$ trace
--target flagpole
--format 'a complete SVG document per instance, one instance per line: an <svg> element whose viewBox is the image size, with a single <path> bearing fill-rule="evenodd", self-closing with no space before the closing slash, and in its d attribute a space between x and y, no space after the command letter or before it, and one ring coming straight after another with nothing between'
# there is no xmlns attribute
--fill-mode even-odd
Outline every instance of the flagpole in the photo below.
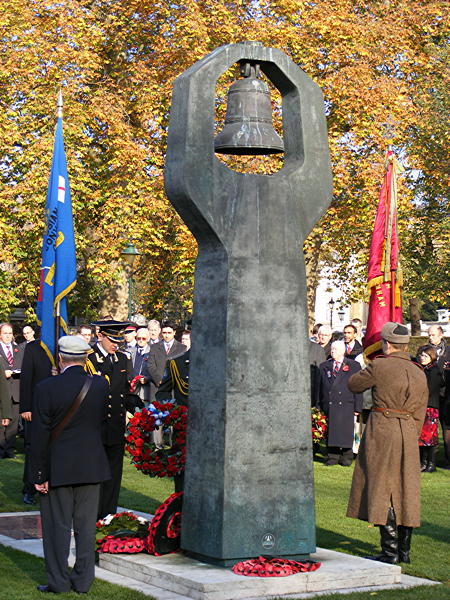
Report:
<svg viewBox="0 0 450 600"><path fill-rule="evenodd" d="M56 310L55 319L55 336L54 353L54 357L55 365L59 372L58 350L58 343L60 328L61 317L60 312L60 302L57 302L55 309Z"/></svg>
<svg viewBox="0 0 450 600"><path fill-rule="evenodd" d="M61 88L58 93L57 102L57 118L62 118L63 114L63 100Z"/></svg>
<svg viewBox="0 0 450 600"><path fill-rule="evenodd" d="M55 329L54 352L54 359L55 365L59 372L58 349L58 342L60 331L61 321L60 306L60 302L58 301L55 307ZM59 88L57 99L57 119L62 118L63 116L63 101L62 92Z"/></svg>
<svg viewBox="0 0 450 600"><path fill-rule="evenodd" d="M64 146L62 127L63 105L62 93L59 89L57 96L57 121L55 131L53 153L46 204L46 227L43 237L40 282L36 311L38 322L41 326L41 343L54 367L58 362L58 341L61 330L67 333L67 295L76 286L76 255L72 208L70 190Z"/></svg>

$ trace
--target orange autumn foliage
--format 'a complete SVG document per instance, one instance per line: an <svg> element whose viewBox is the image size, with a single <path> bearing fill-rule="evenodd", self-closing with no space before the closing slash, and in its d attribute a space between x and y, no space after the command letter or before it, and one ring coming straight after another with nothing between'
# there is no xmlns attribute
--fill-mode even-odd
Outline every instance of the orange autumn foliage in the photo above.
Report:
<svg viewBox="0 0 450 600"><path fill-rule="evenodd" d="M172 84L177 75L218 46L251 38L282 49L319 84L324 92L334 176L334 198L332 206L304 247L334 268L350 298L356 296L364 281L364 266L376 205L386 147L391 142L403 157L409 170L424 167L416 164L422 142L411 137L432 109L426 102L418 111L415 93L420 83L423 94L434 67L427 49L430 43L448 36L449 8L445 1L375 0L261 0L257 3L219 0L188 0L178 5L159 0L62 0L56 4L42 0L10 0L0 6L0 103L0 175L2 182L0 190L0 283L5 290L0 299L0 313L6 316L13 305L35 306L46 190L52 151L56 93L62 87L64 98L64 133L75 219L79 276L77 288L70 298L75 313L93 316L105 290L120 276L120 251L131 238L142 254L136 279L137 302L145 314L159 314L168 310L190 310L196 243L165 197L163 181L164 158ZM399 185L401 231L414 213L414 183L405 178ZM279 159L247 159L247 164L263 173L280 167ZM224 92L234 73L226 73L218 83L218 118L224 115ZM356 261L352 278L348 278L349 261ZM311 269L310 282L312 286L318 269Z"/></svg>

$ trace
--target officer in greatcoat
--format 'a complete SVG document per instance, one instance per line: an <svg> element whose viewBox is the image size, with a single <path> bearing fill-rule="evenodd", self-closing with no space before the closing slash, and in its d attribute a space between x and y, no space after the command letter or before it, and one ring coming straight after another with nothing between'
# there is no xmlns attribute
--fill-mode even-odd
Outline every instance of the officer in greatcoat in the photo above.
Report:
<svg viewBox="0 0 450 600"><path fill-rule="evenodd" d="M345 343L340 340L331 343L331 358L319 365L319 408L326 414L328 422L327 456L326 466L331 466L339 464L343 466L351 466L353 458L354 417L362 412L362 395L350 391L347 384L350 376L359 371L361 367L357 362L345 357Z"/></svg>
<svg viewBox="0 0 450 600"><path fill-rule="evenodd" d="M353 375L349 381L349 389L357 394L372 387L373 405L362 438L356 462L347 512L347 516L370 522L379 526L381 535L381 553L372 558L386 563L409 562L412 528L420 526L420 466L418 441L425 415L428 397L428 388L426 378L421 367L412 361L406 350L410 337L405 325L388 321L381 330L383 357L378 357L365 369Z"/></svg>
<svg viewBox="0 0 450 600"><path fill-rule="evenodd" d="M112 478L102 484L98 514L98 518L102 518L109 514L116 514L121 483L123 467L123 459L125 447L125 438L126 412L133 412L139 402L139 397L129 394L129 382L132 376L132 364L128 355L118 350L120 344L124 339L122 333L128 323L112 320L94 322L92 325L98 328L98 340L92 348L93 352L89 355L86 365L87 371L105 377L109 384L109 392L107 400L107 412L106 419L103 429L103 442L111 470Z"/></svg>
<svg viewBox="0 0 450 600"><path fill-rule="evenodd" d="M96 518L100 491L100 482L110 479L110 470L101 438L102 425L105 415L108 385L102 377L86 375L84 365L90 346L85 340L76 336L63 336L58 343L61 374L41 381L36 385L33 406L33 426L31 432L30 465L30 476L40 497L44 555L48 584L37 587L40 592L65 593L72 589L79 593L87 593L94 579ZM76 538L76 561L71 573L68 563L72 527Z"/></svg>

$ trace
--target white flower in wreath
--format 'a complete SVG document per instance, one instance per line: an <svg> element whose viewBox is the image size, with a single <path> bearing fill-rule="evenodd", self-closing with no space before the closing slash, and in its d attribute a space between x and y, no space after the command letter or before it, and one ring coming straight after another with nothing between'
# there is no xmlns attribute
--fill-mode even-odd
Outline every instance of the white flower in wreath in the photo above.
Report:
<svg viewBox="0 0 450 600"><path fill-rule="evenodd" d="M101 520L102 525L109 525L115 517L115 515L113 514L109 514Z"/></svg>

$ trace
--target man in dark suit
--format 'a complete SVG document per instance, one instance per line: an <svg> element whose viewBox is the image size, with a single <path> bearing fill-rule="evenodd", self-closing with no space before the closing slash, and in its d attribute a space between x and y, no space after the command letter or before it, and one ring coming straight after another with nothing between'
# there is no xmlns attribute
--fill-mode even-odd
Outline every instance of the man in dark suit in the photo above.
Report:
<svg viewBox="0 0 450 600"><path fill-rule="evenodd" d="M29 456L31 441L32 415L34 411L33 404L33 396L35 387L37 383L51 376L52 372L52 364L49 357L44 349L41 345L39 340L28 342L25 346L20 379L20 412L22 419L24 430L24 445L25 457L23 479L23 501L27 504L34 504L36 491L34 484L30 479L30 463Z"/></svg>
<svg viewBox="0 0 450 600"><path fill-rule="evenodd" d="M167 361L176 357L184 353L187 349L185 345L175 340L175 336L176 328L175 324L167 320L162 322L161 326L162 340L152 345L151 344L147 365L147 372L151 381L155 387L151 389L151 393L156 393L165 373L166 369ZM164 444L162 429L158 427L153 433L154 442L158 446L163 446ZM146 375L145 370L142 374ZM151 402L154 398L150 397Z"/></svg>
<svg viewBox="0 0 450 600"><path fill-rule="evenodd" d="M76 336L63 336L59 341L59 360L62 374L44 380L37 384L35 392L31 450L31 474L40 498L45 566L48 579L48 585L37 586L40 592L64 593L73 589L80 593L87 593L94 579L96 518L100 491L100 483L111 477L108 462L101 439L101 430L107 404L108 386L104 378L87 375L84 369L85 360L90 348L86 341ZM73 571L69 574L68 561L72 526L76 536L76 559Z"/></svg>
<svg viewBox="0 0 450 600"><path fill-rule="evenodd" d="M151 345L148 362L148 370L155 385L159 386L163 377L168 359L172 359L187 351L186 346L174 339L176 328L175 324L169 321L163 321L161 330L163 339L159 342Z"/></svg>
<svg viewBox="0 0 450 600"><path fill-rule="evenodd" d="M149 332L147 327L140 327L136 333L136 346L131 353L131 358L133 365L132 378L135 392L144 403L148 403L150 401L151 393L151 386L154 386L149 377L146 367L150 350L149 339Z"/></svg>
<svg viewBox="0 0 450 600"><path fill-rule="evenodd" d="M24 349L14 342L14 340L12 324L3 322L0 326L0 367L4 372L8 383L11 400L11 417L8 426L0 428L0 458L14 458L15 441L18 427L19 417L20 383L19 381Z"/></svg>
<svg viewBox="0 0 450 600"><path fill-rule="evenodd" d="M102 518L109 514L116 514L122 476L125 441L125 420L127 410L133 413L139 398L129 395L129 383L132 373L132 364L130 358L125 353L118 350L120 344L123 340L122 332L128 323L111 320L94 322L93 326L98 327L98 341L92 348L93 352L89 356L86 362L86 368L89 373L101 375L107 379L109 386L106 421L103 428L103 442L110 466L112 478L102 484L101 491L98 517Z"/></svg>
<svg viewBox="0 0 450 600"><path fill-rule="evenodd" d="M363 348L360 342L356 339L357 331L356 327L351 324L344 326L344 339L346 348L345 353L346 358L351 358L349 359L355 360L356 356L357 356L363 352Z"/></svg>
<svg viewBox="0 0 450 600"><path fill-rule="evenodd" d="M327 446L328 456L326 466L332 466L338 464L345 466L351 466L353 458L354 416L362 412L362 395L350 392L347 386L348 380L352 374L358 372L361 368L357 362L345 357L345 343L340 340L331 343L331 358L320 365L319 370L320 375L319 386L319 406L327 416L328 422L328 433Z"/></svg>

